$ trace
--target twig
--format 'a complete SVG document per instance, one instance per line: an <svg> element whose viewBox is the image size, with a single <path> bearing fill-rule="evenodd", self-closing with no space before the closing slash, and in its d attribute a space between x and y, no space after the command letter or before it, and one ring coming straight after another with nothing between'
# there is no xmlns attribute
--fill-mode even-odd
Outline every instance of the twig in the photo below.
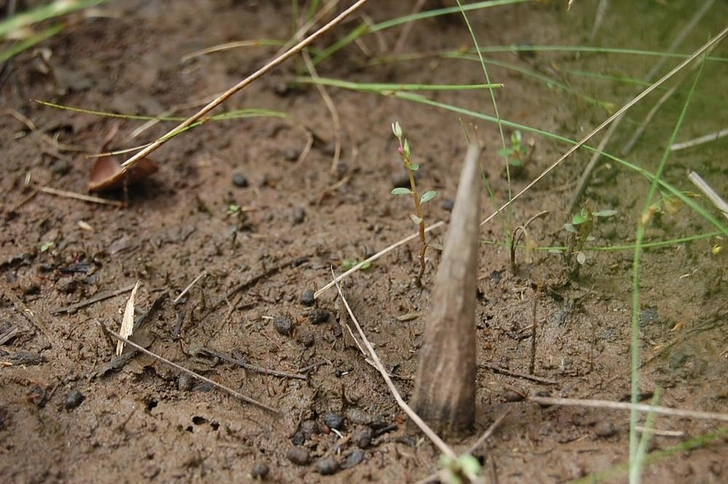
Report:
<svg viewBox="0 0 728 484"><path fill-rule="evenodd" d="M59 190L43 186L38 186L34 188L41 192L53 195L94 203L113 206L123 208L124 204L123 202L115 201L93 196L85 195L63 190Z"/></svg>
<svg viewBox="0 0 728 484"><path fill-rule="evenodd" d="M468 453L472 454L486 441L490 438L500 425L503 421L510 413L507 411L502 414L495 420L481 437L469 448Z"/></svg>
<svg viewBox="0 0 728 484"><path fill-rule="evenodd" d="M206 354L215 358L218 358L223 361L237 365L247 370L262 374L286 378L305 380L308 379L306 375L273 370L250 364L217 351L203 347L197 350L198 353Z"/></svg>
<svg viewBox="0 0 728 484"><path fill-rule="evenodd" d="M140 159L146 157L175 136L206 115L232 96L277 67L284 62L312 43L363 5L368 0L358 0L350 7L322 27L282 54L276 57L254 73L222 94L179 125L122 164L122 171L126 172L138 163Z"/></svg>
<svg viewBox="0 0 728 484"><path fill-rule="evenodd" d="M339 284L338 278L334 277L334 281L339 295L345 307L372 359L377 370L379 371L398 404L407 415L435 445L439 449L441 453L454 459L456 456L454 452L412 409L402 398L396 387L394 385L380 359L366 336L343 294ZM332 276L334 276L332 268Z"/></svg>
<svg viewBox="0 0 728 484"><path fill-rule="evenodd" d="M728 136L728 128L720 131L716 132L691 140L679 143L676 143L671 146L671 151L676 151L684 149L693 147L701 144L714 141L723 137Z"/></svg>
<svg viewBox="0 0 728 484"><path fill-rule="evenodd" d="M314 293L314 298L319 299L320 295L348 276L357 271L363 266L368 264L380 258L384 255L398 247L412 240L419 238L419 233L415 233L389 246L365 260L360 262L350 269L336 277L335 279ZM439 221L429 226L425 229L425 233L436 229L444 225L445 221Z"/></svg>
<svg viewBox="0 0 728 484"><path fill-rule="evenodd" d="M191 289L191 287L195 285L199 280L207 275L207 270L203 270L199 275L192 280L181 292L173 301L173 304L177 304L182 297Z"/></svg>
<svg viewBox="0 0 728 484"><path fill-rule="evenodd" d="M51 314L55 315L59 314L72 312L82 308L96 303L128 292L134 288L134 284L109 292L99 294L85 301L51 311Z"/></svg>
<svg viewBox="0 0 728 484"><path fill-rule="evenodd" d="M721 211L726 218L728 218L728 204L695 172L691 171L688 177L693 184L695 184L697 188L701 190L706 197Z"/></svg>
<svg viewBox="0 0 728 484"><path fill-rule="evenodd" d="M688 418L698 420L711 420L724 422L728 422L728 414L675 409L666 407L656 406L645 404L634 404L626 402L617 402L602 400L587 400L564 398L540 397L532 396L527 400L544 405L577 406L595 408L603 408L621 410L633 410L644 413L653 413L668 416L682 418Z"/></svg>
<svg viewBox="0 0 728 484"><path fill-rule="evenodd" d="M508 376L530 380L538 383L550 385L557 385L560 383L554 380L545 378L530 374L525 374L516 372L493 365L485 363L481 363L477 366L489 369L492 371Z"/></svg>
<svg viewBox="0 0 728 484"><path fill-rule="evenodd" d="M707 42L682 62L627 103L565 152L564 154L507 202L480 223L481 226L487 223L502 212L560 165L563 161L581 147L588 141L605 127L614 121L633 106L691 63L715 45L721 42L728 33L728 27L726 27L714 38Z"/></svg>
<svg viewBox="0 0 728 484"><path fill-rule="evenodd" d="M269 406L242 394L226 386L216 382L169 360L160 356L129 340L106 328L102 323L98 322L104 332L117 340L122 342L149 356L178 370L200 380L210 384L243 401L275 414L280 415L279 411Z"/></svg>

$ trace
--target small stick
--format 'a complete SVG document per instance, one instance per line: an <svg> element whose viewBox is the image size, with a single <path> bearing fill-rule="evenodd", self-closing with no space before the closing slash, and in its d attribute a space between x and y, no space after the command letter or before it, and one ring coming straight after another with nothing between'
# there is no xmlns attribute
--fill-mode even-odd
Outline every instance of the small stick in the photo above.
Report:
<svg viewBox="0 0 728 484"><path fill-rule="evenodd" d="M696 185L697 188L701 190L706 197L721 211L726 218L728 218L728 204L695 172L691 171L688 176L691 182Z"/></svg>
<svg viewBox="0 0 728 484"><path fill-rule="evenodd" d="M544 405L576 406L594 408L603 408L621 410L633 410L644 413L651 413L680 418L686 418L698 420L711 420L724 422L728 422L728 414L675 409L667 407L648 405L650 404L634 404L626 402L617 402L602 400L587 400L564 398L540 397L532 396L527 400Z"/></svg>
<svg viewBox="0 0 728 484"><path fill-rule="evenodd" d="M56 315L64 313L69 313L104 300L123 294L130 291L134 288L134 284L109 292L99 294L87 300L65 307L57 309L52 311L51 314Z"/></svg>
<svg viewBox="0 0 728 484"><path fill-rule="evenodd" d="M502 414L495 420L481 437L469 448L468 453L472 454L486 441L490 438L500 425L503 421L510 413L507 411Z"/></svg>
<svg viewBox="0 0 728 484"><path fill-rule="evenodd" d="M197 350L197 351L219 359L223 361L237 365L247 370L263 374L285 378L305 380L308 379L306 375L273 370L250 364L217 351L203 347Z"/></svg>
<svg viewBox="0 0 728 484"><path fill-rule="evenodd" d="M205 116L232 96L277 67L309 45L342 21L367 2L367 0L359 0L350 7L322 27L282 54L276 57L254 73L222 94L179 125L122 164L122 171L126 172L138 163L140 159L146 157L188 127Z"/></svg>
<svg viewBox="0 0 728 484"><path fill-rule="evenodd" d="M129 340L106 328L102 323L98 322L104 332L111 336L115 339L124 343L147 355L180 371L200 380L210 384L243 401L280 416L279 411L269 406L242 394L226 386L216 382L169 360L160 356Z"/></svg>
<svg viewBox="0 0 728 484"><path fill-rule="evenodd" d="M376 352L367 338L346 299L343 294L337 278L333 278L339 295L350 317L366 347L373 361L375 367L380 373L398 404L407 415L435 445L439 449L442 454L456 458L454 451L420 418L417 414L403 399L387 373ZM332 269L332 277L334 275Z"/></svg>
<svg viewBox="0 0 728 484"><path fill-rule="evenodd" d="M723 137L728 136L728 128L720 131L716 132L691 140L679 143L676 143L671 146L671 151L676 151L689 148L705 143L714 141Z"/></svg>
<svg viewBox="0 0 728 484"><path fill-rule="evenodd" d="M194 278L192 282L189 283L173 301L173 304L177 304L182 297L191 289L191 287L195 285L199 280L207 275L207 270L203 270L198 276Z"/></svg>
<svg viewBox="0 0 728 484"><path fill-rule="evenodd" d="M53 188L43 186L39 186L34 189L41 192L57 196L75 199L92 203L107 205L123 208L125 206L123 202L115 201L93 196L86 195L68 191L55 189Z"/></svg>

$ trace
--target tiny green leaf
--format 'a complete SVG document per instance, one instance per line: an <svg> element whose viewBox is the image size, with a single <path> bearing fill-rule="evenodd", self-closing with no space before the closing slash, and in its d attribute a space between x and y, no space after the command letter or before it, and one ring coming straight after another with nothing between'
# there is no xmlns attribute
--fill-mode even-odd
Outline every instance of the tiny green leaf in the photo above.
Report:
<svg viewBox="0 0 728 484"><path fill-rule="evenodd" d="M572 223L568 223L564 224L564 229L569 232L572 233L577 234L578 232L578 231L574 226Z"/></svg>
<svg viewBox="0 0 728 484"><path fill-rule="evenodd" d="M417 171L419 168L419 164L415 163L410 163L409 168L412 171Z"/></svg>
<svg viewBox="0 0 728 484"><path fill-rule="evenodd" d="M578 214L573 216L571 223L573 225L579 225L583 223L587 220L587 216L583 214Z"/></svg>
<svg viewBox="0 0 728 484"><path fill-rule="evenodd" d="M42 252L45 252L54 247L55 243L51 241L49 241L44 243L43 243L40 248L41 253Z"/></svg>
<svg viewBox="0 0 728 484"><path fill-rule="evenodd" d="M409 143L409 142L406 138L404 141L403 148L404 153L408 161L410 159L411 155L411 149Z"/></svg>
<svg viewBox="0 0 728 484"><path fill-rule="evenodd" d="M410 218L414 223L420 225L418 224L422 223L423 219L414 214L409 214Z"/></svg>
<svg viewBox="0 0 728 484"><path fill-rule="evenodd" d="M431 190L426 192L422 195L420 199L420 203L423 204L433 199L437 196L437 192Z"/></svg>
<svg viewBox="0 0 728 484"><path fill-rule="evenodd" d="M391 192L392 195L411 195L412 191L408 188L404 187L396 187L398 188L394 188Z"/></svg>

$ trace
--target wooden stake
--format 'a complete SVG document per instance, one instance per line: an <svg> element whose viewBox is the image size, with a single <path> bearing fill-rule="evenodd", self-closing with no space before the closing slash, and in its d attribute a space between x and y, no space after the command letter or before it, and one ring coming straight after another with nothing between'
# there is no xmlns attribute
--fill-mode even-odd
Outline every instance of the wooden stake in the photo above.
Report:
<svg viewBox="0 0 728 484"><path fill-rule="evenodd" d="M429 319L426 327L412 401L413 408L436 432L447 434L462 434L472 429L475 415L476 367L476 346L475 317L479 215L479 190L480 186L479 163L480 148L476 145L470 145L465 159L450 225L445 240L445 246L432 295Z"/></svg>

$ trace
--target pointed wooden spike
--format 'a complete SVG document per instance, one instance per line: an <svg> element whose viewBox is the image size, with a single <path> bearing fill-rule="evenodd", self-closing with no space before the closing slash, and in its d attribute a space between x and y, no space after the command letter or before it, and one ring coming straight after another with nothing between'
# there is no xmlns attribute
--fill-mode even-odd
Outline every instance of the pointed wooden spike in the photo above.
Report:
<svg viewBox="0 0 728 484"><path fill-rule="evenodd" d="M477 375L475 317L478 241L479 227L479 192L481 181L479 175L479 146L471 145L467 152L449 228L445 240L444 250L431 297L430 312L426 327L412 401L413 409L437 432L452 435L467 433L473 426L475 413L476 376Z"/></svg>

